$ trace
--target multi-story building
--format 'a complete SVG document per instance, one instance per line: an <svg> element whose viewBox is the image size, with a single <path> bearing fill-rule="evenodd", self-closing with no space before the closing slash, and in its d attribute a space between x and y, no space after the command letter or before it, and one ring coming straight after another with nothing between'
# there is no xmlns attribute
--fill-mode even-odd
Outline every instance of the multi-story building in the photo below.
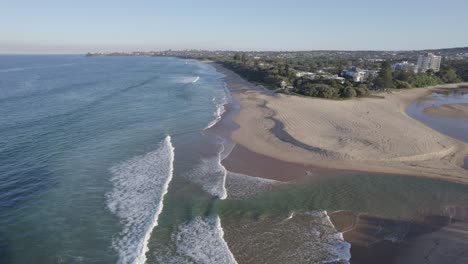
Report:
<svg viewBox="0 0 468 264"><path fill-rule="evenodd" d="M438 72L440 69L441 60L441 56L437 56L431 53L427 53L427 54L419 56L415 70L415 72L420 73L421 73L425 72L429 70L433 70L434 72Z"/></svg>

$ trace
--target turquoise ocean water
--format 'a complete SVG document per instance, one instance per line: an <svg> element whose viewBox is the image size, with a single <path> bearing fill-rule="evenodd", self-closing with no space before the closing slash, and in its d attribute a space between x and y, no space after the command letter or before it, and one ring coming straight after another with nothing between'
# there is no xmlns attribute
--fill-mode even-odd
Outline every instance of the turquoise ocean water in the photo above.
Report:
<svg viewBox="0 0 468 264"><path fill-rule="evenodd" d="M125 57L89 58L82 56L0 56L0 263L121 263L144 262L149 237L163 206L163 197L173 180L172 186L183 185L201 193L204 181L210 181L212 194L223 198L223 174L217 171L216 164L212 165L214 171L205 171L205 178L193 184L183 176L200 164L202 157L218 156L219 143L216 138L204 136L202 131L219 116L221 107L226 101L227 95L221 77L211 66L197 62L168 58ZM173 169L180 176L174 177ZM184 147L197 145L202 147Z"/></svg>

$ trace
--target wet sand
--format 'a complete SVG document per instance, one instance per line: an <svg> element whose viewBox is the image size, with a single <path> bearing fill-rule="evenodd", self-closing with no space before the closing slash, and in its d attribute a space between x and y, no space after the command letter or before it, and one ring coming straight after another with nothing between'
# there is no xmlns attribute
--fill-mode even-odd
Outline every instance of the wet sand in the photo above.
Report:
<svg viewBox="0 0 468 264"><path fill-rule="evenodd" d="M446 215L429 215L419 222L390 220L379 217L351 212L344 212L330 213L330 217L335 226L339 231L344 233L344 239L352 244L351 251L352 258L350 263L357 264L367 264L374 263L391 264L395 263L402 264L433 263L467 263L468 259L468 239L468 208L462 207L449 207Z"/></svg>
<svg viewBox="0 0 468 264"><path fill-rule="evenodd" d="M444 117L459 118L464 118L468 117L468 103L464 103L466 104L447 104L439 106L434 106L424 109L424 113L429 115L436 116Z"/></svg>

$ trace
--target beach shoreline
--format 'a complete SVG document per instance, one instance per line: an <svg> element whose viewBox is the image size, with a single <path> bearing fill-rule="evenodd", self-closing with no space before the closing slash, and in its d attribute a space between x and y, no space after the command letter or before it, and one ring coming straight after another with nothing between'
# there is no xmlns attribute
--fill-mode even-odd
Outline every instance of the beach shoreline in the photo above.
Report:
<svg viewBox="0 0 468 264"><path fill-rule="evenodd" d="M468 145L438 132L407 115L404 108L443 87L453 88L460 84L408 90L384 94L386 98L361 98L341 101L276 94L269 90L246 81L235 73L216 63L210 63L220 72L225 75L224 79L231 95L240 109L232 118L239 128L232 132L231 139L237 144L232 153L222 162L230 171L244 173L246 165L251 161L266 157L304 168L304 173L295 173L296 177L277 175L276 180L289 180L300 179L311 167L320 170L341 170L428 177L462 183L468 183L468 176L463 166L463 160L468 154ZM252 176L265 177L259 168L249 170ZM390 128L383 120L388 116L393 117ZM301 111L312 111L311 116L297 114ZM376 128L364 127L369 120ZM243 159L248 151L251 158ZM335 111L341 107L346 107L341 111ZM295 108L295 112L291 112L288 108ZM327 144L320 144L321 141L328 141ZM385 111L378 110L384 105ZM305 119L309 124L301 124ZM405 140L406 135L414 135ZM400 154L400 148L405 152ZM401 138L404 142L398 143ZM333 122L328 122L329 117ZM340 115L346 115L343 119Z"/></svg>
<svg viewBox="0 0 468 264"><path fill-rule="evenodd" d="M444 90L440 86L422 89L416 89L384 94L394 102L392 115L397 115L407 122L402 125L414 124L433 139L444 140L444 144L450 144L455 147L443 156L433 156L432 159L411 161L412 165L406 165L405 161L375 162L380 164L362 164L361 161L331 158L327 157L330 150L309 145L291 135L290 124L285 123L278 115L283 110L275 106L276 101L286 101L295 98L332 105L351 102L358 104L365 104L369 101L383 102L390 99L368 98L339 101L294 96L278 95L260 86L250 83L231 71L217 64L208 62L225 75L224 79L234 101L227 106L227 110L220 122L212 128L218 130L229 126L231 133L226 133L236 143L230 154L221 162L227 171L276 181L301 184L301 182L329 179L338 173L355 172L376 173L390 177L396 175L420 176L466 184L468 180L462 167L463 159L467 154L467 147L465 143L441 134L407 115L404 110L411 104L428 96L433 92ZM420 223L412 223L413 229L420 233L412 234L410 242L401 243L373 237L370 233L380 228L381 223L388 223L392 226L408 224L372 215L363 215L358 225L349 230L361 212L329 212L331 221L338 231L343 233L344 239L351 244L351 263L373 263L377 260L386 259L387 263L419 261L424 262L427 246L434 243L433 239L422 241L419 236L446 238L451 234L445 230L451 226L447 222L447 218L433 219ZM428 169L420 170L418 166L425 166L424 162L433 163L436 159L435 167L443 165L444 170L448 168L456 172L453 177L446 175L439 170ZM442 252L434 253L434 257L439 257L450 249L444 246ZM411 246L411 251L403 249L407 246ZM448 244L453 245L459 248L461 244ZM406 166L397 166L401 162ZM405 256L410 253L411 259ZM369 243L374 243L370 248Z"/></svg>

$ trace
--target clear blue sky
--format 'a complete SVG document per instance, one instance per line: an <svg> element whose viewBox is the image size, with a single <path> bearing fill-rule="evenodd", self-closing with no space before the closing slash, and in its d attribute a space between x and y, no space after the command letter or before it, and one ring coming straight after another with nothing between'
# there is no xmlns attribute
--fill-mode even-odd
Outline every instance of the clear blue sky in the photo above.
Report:
<svg viewBox="0 0 468 264"><path fill-rule="evenodd" d="M90 51L186 49L279 50L302 50L325 49L355 50L376 49L383 50L420 49L468 46L468 0L389 0L385 1L371 0L330 1L298 0L277 1L273 0L235 0L230 1L214 0L171 1L149 0L122 1L118 0L0 0L0 53L78 53Z"/></svg>

